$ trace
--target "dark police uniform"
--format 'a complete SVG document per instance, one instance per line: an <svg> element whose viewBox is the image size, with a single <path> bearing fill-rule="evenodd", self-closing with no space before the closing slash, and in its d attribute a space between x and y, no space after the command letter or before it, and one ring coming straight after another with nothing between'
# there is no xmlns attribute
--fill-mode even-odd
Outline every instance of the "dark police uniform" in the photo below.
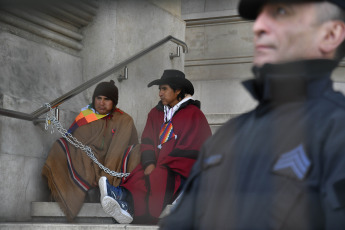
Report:
<svg viewBox="0 0 345 230"><path fill-rule="evenodd" d="M345 96L332 90L331 73L338 63L331 60L309 60L275 65L267 64L260 68L254 68L255 79L243 83L259 102L258 106L252 111L229 121L211 138L206 142L186 184L183 196L170 215L163 219L160 224L161 229L236 229L255 230L284 229L328 229L333 230L345 228Z"/></svg>

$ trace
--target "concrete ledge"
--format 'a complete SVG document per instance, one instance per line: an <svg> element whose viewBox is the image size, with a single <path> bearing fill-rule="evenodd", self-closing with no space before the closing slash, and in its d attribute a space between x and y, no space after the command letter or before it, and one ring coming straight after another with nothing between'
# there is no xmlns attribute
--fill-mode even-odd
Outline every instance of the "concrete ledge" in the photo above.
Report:
<svg viewBox="0 0 345 230"><path fill-rule="evenodd" d="M31 205L31 216L34 217L63 217L65 216L63 212L61 210L57 202L32 202ZM85 203L82 207L77 217L106 217L111 218L104 211L100 203Z"/></svg>
<svg viewBox="0 0 345 230"><path fill-rule="evenodd" d="M185 67L207 66L216 65L228 65L235 64L252 63L253 59L253 57L249 56L245 56L243 57L240 56L236 57L226 57L210 59L200 59L196 60L190 59L191 60L186 59L185 62Z"/></svg>
<svg viewBox="0 0 345 230"><path fill-rule="evenodd" d="M97 12L97 7L92 5L97 5L99 4L92 0L86 0L82 1L52 1L40 2L38 7L32 2L26 5L22 5L18 6L15 4L2 8L0 12L0 21L15 28L20 31L22 30L30 34L16 32L18 36L28 39L32 39L36 36L45 40L51 41L69 49L76 51L81 51L83 47L82 41L84 37L80 30L80 28L87 26L93 19ZM35 40L33 41L40 42Z"/></svg>
<svg viewBox="0 0 345 230"><path fill-rule="evenodd" d="M31 202L31 213L32 221L38 223L42 222L45 223L68 223L64 213L62 211L59 206L57 202ZM97 224L114 224L113 218L106 214L101 207L100 203L84 203L80 211L77 216L73 221L73 223L78 224L88 223Z"/></svg>
<svg viewBox="0 0 345 230"><path fill-rule="evenodd" d="M43 27L36 24L20 18L2 10L0 12L0 20L19 29L21 29L27 31L36 35L55 42L62 45L79 51L83 48L82 44L80 42L65 36L49 29L43 28Z"/></svg>
<svg viewBox="0 0 345 230"><path fill-rule="evenodd" d="M220 126L227 122L227 121L240 115L241 114L205 114L206 118L207 119L210 126Z"/></svg>
<svg viewBox="0 0 345 230"><path fill-rule="evenodd" d="M131 225L109 224L70 224L38 223L0 223L0 229L3 230L38 230L36 229L45 230L58 230L62 229L67 230L111 230L109 229L116 230L154 230L158 229L158 226L153 226Z"/></svg>
<svg viewBox="0 0 345 230"><path fill-rule="evenodd" d="M241 114L205 114L206 118L207 119L211 129L212 134L213 134L224 124L229 120L240 115Z"/></svg>
<svg viewBox="0 0 345 230"><path fill-rule="evenodd" d="M195 13L191 13L182 15L182 19L186 21L195 20L208 19L213 18L228 17L232 17L239 16L237 9L235 10L231 10L215 11L205 12Z"/></svg>
<svg viewBox="0 0 345 230"><path fill-rule="evenodd" d="M64 214L59 207L58 203L54 202L31 202L31 214L33 222L37 223L67 223L67 219L66 219ZM77 216L73 221L71 225L82 226L87 223L96 224L114 224L113 218L106 214L102 208L100 203L84 203L80 211ZM163 211L160 217L161 218L169 214L171 209L172 205L168 205ZM0 229L3 229L0 223ZM129 228L132 229L138 229L136 228ZM150 228L144 228L147 229L152 229ZM115 225L119 226L118 224Z"/></svg>

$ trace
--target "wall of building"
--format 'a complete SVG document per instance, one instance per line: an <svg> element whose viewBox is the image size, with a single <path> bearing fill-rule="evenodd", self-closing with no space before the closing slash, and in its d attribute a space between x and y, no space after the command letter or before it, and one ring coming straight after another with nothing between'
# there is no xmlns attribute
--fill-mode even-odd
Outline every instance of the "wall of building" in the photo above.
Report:
<svg viewBox="0 0 345 230"><path fill-rule="evenodd" d="M208 114L225 114L234 115L242 113L254 107L256 103L244 89L241 84L242 81L251 77L252 45L251 22L245 21L238 16L237 9L238 0L218 0L214 1L208 0L188 0L182 2L182 16L186 23L186 41L191 51L186 55L185 68L186 73L196 86L196 93L195 97L201 100L204 112Z"/></svg>
<svg viewBox="0 0 345 230"><path fill-rule="evenodd" d="M90 24L84 32L83 67L85 81L104 72L118 63L122 62L133 56L169 35L171 35L183 41L185 36L185 22L177 16L154 4L149 1L133 0L129 1L124 0L113 2L115 1L107 0L108 4L102 4L99 9L102 13ZM123 74L123 70L118 71L105 80L113 79L116 83L119 89L119 100L118 107L131 115L135 121L139 134L142 132L149 110L157 104L159 100L157 87L147 88L147 84L151 81L161 77L164 69L175 68L183 71L184 55L180 58L170 59L169 54L176 51L176 44L169 42L127 66L128 67L129 79L121 82L117 80L118 75ZM86 94L86 98L91 98L94 87L91 87Z"/></svg>
<svg viewBox="0 0 345 230"><path fill-rule="evenodd" d="M162 7L149 1L137 0L121 0L115 1L107 0L91 1L97 5L96 15L86 25L78 27L76 31L82 35L82 39L78 41L80 50L68 47L44 36L51 33L47 29L35 24L33 29L37 34L10 23L0 16L0 82L0 104L1 108L30 113L76 87L82 83L105 71L167 36L172 35L184 41L185 31L185 23L178 15L178 11L171 12L166 10L166 5ZM41 170L50 147L59 136L56 131L52 134L44 129L44 124L35 125L31 122L0 116L0 179L1 183L0 192L0 222L9 221L30 221L30 202L35 201L45 201L50 199L47 186L41 176ZM169 54L177 49L175 44L167 43L129 65L129 80L118 82L117 77L122 71L113 74L105 80L114 79L120 91L118 107L132 115L137 125L137 130L141 133L149 110L158 102L157 88L147 89L147 83L161 76L164 69L175 68L183 70L184 56L170 61ZM75 116L83 106L90 102L94 87L91 88L71 99L59 107L62 124L67 128L72 122ZM33 25L29 19L15 19ZM48 13L42 21L53 20Z"/></svg>
<svg viewBox="0 0 345 230"><path fill-rule="evenodd" d="M201 100L203 111L212 117L227 118L233 117L234 115L243 113L255 107L256 103L242 86L240 82L253 76L251 72L253 53L253 37L252 28L253 22L244 20L240 18L237 11L237 7L239 0L186 0L182 2L181 16L186 22L186 42L189 46L189 52L185 58L185 71L187 75L193 82L196 87L196 93L195 97ZM335 82L335 88L340 91L345 92L344 79L345 66L343 62L333 75Z"/></svg>
<svg viewBox="0 0 345 230"><path fill-rule="evenodd" d="M78 17L60 9L55 5L42 5L33 7L27 0L28 6L18 5L5 6L0 4L0 73L0 104L1 108L30 114L41 107L46 103L50 102L77 86L83 81L82 58L79 53L82 46L80 42L82 36L79 32L79 24L66 19L70 17L78 21ZM59 136L56 131L52 134L45 130L44 124L35 125L29 121L0 116L0 179L1 183L0 190L0 221L25 221L30 220L30 205L31 201L49 200L49 192L46 184L41 175L41 169L51 145ZM76 108L66 106L61 116L61 122L67 128L76 113ZM85 104L85 95L77 95L74 106L79 107ZM57 12L67 13L65 16L59 16Z"/></svg>
<svg viewBox="0 0 345 230"><path fill-rule="evenodd" d="M44 45L14 35L5 31L0 31L0 37L1 55L0 59L1 103L2 108L28 113L32 112L61 95L67 89L78 85L82 79L82 63L80 58L65 53ZM29 218L30 208L30 202L35 200L48 199L47 189L41 179L40 172L49 147L57 135L50 135L41 124L36 126L32 122L5 117L0 117L0 179L1 183L0 192L1 203L0 208L0 221L13 220L25 220ZM78 97L80 101L86 100L82 97ZM64 116L68 115L71 111L66 111Z"/></svg>

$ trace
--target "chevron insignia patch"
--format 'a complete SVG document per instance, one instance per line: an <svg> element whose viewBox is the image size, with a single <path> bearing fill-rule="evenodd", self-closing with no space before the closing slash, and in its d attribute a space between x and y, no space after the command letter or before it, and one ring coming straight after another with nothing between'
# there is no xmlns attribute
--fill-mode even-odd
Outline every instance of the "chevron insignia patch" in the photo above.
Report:
<svg viewBox="0 0 345 230"><path fill-rule="evenodd" d="M292 150L281 155L280 157L275 164L273 168L273 171L278 174L296 178L300 180L303 180L308 172L311 166L311 163L306 153L305 152L302 144L299 145L299 146Z"/></svg>

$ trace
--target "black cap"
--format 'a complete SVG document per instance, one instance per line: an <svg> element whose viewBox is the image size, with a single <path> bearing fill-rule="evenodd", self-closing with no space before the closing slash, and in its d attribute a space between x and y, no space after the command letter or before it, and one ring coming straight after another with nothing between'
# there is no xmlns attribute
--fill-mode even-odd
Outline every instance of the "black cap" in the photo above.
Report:
<svg viewBox="0 0 345 230"><path fill-rule="evenodd" d="M148 84L148 87L151 87L153 85L175 84L176 85L182 89L183 88L187 94L193 95L194 93L194 88L192 84L189 80L185 78L185 74L182 72L178 70L171 69L169 70L164 70L163 74L161 78L153 81Z"/></svg>
<svg viewBox="0 0 345 230"><path fill-rule="evenodd" d="M118 89L115 85L115 82L112 80L109 81L111 82L102 82L97 85L94 91L92 99L92 103L94 104L95 97L100 96L104 96L112 100L114 104L114 106L116 106L118 102Z"/></svg>
<svg viewBox="0 0 345 230"><path fill-rule="evenodd" d="M239 4L238 9L240 16L246 19L253 20L255 20L258 15L259 11L263 6L264 4L269 3L292 3L313 2L329 2L334 4L345 10L345 0L241 0Z"/></svg>

